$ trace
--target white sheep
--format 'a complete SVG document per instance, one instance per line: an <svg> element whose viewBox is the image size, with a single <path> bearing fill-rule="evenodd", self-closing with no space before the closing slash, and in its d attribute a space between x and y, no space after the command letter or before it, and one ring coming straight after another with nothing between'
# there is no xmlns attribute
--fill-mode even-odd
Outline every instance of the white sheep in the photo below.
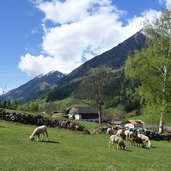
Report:
<svg viewBox="0 0 171 171"><path fill-rule="evenodd" d="M130 131L129 129L128 129L124 131L125 137L126 135L126 140L128 140Z"/></svg>
<svg viewBox="0 0 171 171"><path fill-rule="evenodd" d="M44 125L36 128L35 129L30 137L30 140L35 141L35 137L37 134L38 138L37 141L41 140L42 142L46 133L47 140L48 142L48 137L47 126ZM42 134L42 139L40 139L40 134Z"/></svg>
<svg viewBox="0 0 171 171"><path fill-rule="evenodd" d="M123 129L119 129L119 131L118 129L115 135L120 136L118 137L123 137L124 135L124 130Z"/></svg>
<svg viewBox="0 0 171 171"><path fill-rule="evenodd" d="M113 132L112 128L109 127L106 132L107 135L112 135L114 131Z"/></svg>
<svg viewBox="0 0 171 171"><path fill-rule="evenodd" d="M122 137L115 135L111 135L110 137L109 146L110 148L110 145L113 145L113 147L115 142L117 145L117 149L118 149L120 145L120 149L126 149L126 145L125 145L123 140Z"/></svg>
<svg viewBox="0 0 171 171"><path fill-rule="evenodd" d="M151 143L149 137L143 134L138 134L138 137L141 138L144 143L144 145L148 148L152 147L151 146Z"/></svg>

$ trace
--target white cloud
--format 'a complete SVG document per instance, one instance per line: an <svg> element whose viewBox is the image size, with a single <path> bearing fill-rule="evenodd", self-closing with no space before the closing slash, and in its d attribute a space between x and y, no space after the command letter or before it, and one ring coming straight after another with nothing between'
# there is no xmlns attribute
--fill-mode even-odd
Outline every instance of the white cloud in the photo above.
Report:
<svg viewBox="0 0 171 171"><path fill-rule="evenodd" d="M45 20L49 20L55 23L59 23L61 24L74 22L82 19L97 12L99 11L97 10L103 10L103 12L108 12L114 9L113 8L111 5L111 1L109 0L68 0L64 1L54 0L52 2L48 1L42 2L44 1L37 1L36 5L37 7L41 11L45 14Z"/></svg>
<svg viewBox="0 0 171 171"><path fill-rule="evenodd" d="M35 76L42 73L44 74L52 70L57 70L66 73L70 72L84 62L90 59L96 55L101 53L115 46L126 39L131 36L142 28L142 25L145 18L152 19L154 14L158 14L158 12L153 10L149 10L144 12L138 16L134 16L133 18L129 19L126 25L121 22L120 18L125 16L126 12L118 9L113 5L111 4L111 0L67 0L63 2L58 0L48 1L45 2L41 0L37 0L36 3L37 8L42 11L45 15L43 22L44 33L42 45L43 55L35 56L31 54L27 54L21 57L21 60L19 64L19 68L24 72L25 72L31 77ZM46 24L47 19L51 21L57 26L52 27L48 27Z"/></svg>
<svg viewBox="0 0 171 171"><path fill-rule="evenodd" d="M159 0L160 5L161 4L165 4L165 5L167 9L171 9L171 0Z"/></svg>
<svg viewBox="0 0 171 171"><path fill-rule="evenodd" d="M167 9L171 9L171 0L166 0L166 5Z"/></svg>
<svg viewBox="0 0 171 171"><path fill-rule="evenodd" d="M19 64L19 68L23 71L27 73L30 77L35 77L37 75L46 73L52 70L50 68L51 66L53 69L55 64L52 57L44 57L43 55L37 56L33 56L30 54L26 54L26 55L21 57L21 60Z"/></svg>
<svg viewBox="0 0 171 171"><path fill-rule="evenodd" d="M0 95L4 94L3 93L3 91L0 87Z"/></svg>

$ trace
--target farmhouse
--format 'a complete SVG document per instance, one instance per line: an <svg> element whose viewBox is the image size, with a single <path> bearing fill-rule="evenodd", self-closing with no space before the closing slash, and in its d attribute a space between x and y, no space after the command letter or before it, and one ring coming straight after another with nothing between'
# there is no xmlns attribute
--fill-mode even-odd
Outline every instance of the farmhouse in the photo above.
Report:
<svg viewBox="0 0 171 171"><path fill-rule="evenodd" d="M127 120L126 123L126 125L131 124L129 125L133 125L135 129L139 129L140 128L144 129L144 122L141 120Z"/></svg>
<svg viewBox="0 0 171 171"><path fill-rule="evenodd" d="M97 109L88 107L78 107L74 108L70 108L70 111L69 109L68 114L69 118L71 118L77 120L82 120L92 122L99 122L99 114Z"/></svg>

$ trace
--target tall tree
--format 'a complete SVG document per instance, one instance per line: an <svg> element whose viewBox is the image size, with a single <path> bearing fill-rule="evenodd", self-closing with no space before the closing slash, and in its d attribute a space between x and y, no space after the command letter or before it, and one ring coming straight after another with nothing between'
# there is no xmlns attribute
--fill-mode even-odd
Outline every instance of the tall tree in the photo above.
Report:
<svg viewBox="0 0 171 171"><path fill-rule="evenodd" d="M171 10L164 10L159 17L155 17L153 21L151 22L148 21L145 23L144 32L146 36L147 47L140 51L136 51L134 55L129 58L126 62L125 72L127 76L133 79L140 80L141 84L138 90L139 90L140 95L144 97L146 105L146 113L150 116L154 117L158 117L159 125L159 133L163 133L163 124L164 116L171 111Z"/></svg>
<svg viewBox="0 0 171 171"><path fill-rule="evenodd" d="M87 77L83 80L80 86L80 91L79 91L83 99L84 98L85 98L91 101L91 104L95 107L99 109L99 123L101 123L102 119L102 107L104 103L105 97L105 87L107 83L110 73L108 69L106 68L97 68L92 70L91 70Z"/></svg>

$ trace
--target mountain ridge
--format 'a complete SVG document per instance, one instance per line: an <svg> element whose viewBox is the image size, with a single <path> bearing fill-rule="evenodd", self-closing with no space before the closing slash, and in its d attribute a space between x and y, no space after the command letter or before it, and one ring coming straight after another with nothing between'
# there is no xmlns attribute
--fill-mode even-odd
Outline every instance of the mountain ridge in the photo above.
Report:
<svg viewBox="0 0 171 171"><path fill-rule="evenodd" d="M47 95L47 101L52 101L57 100L68 97L77 89L79 84L83 78L87 75L90 69L99 67L103 66L104 67L109 67L113 69L119 69L123 67L126 59L129 54L133 54L135 50L140 50L145 47L145 43L146 39L144 34L140 31L135 34L121 43L107 51L106 51L101 54L94 57L90 60L87 61L77 68L73 70L70 74L65 75L58 71L54 72L52 71L47 74L44 76L40 75L36 77L28 82L22 85L17 88L10 91L4 95L3 99L14 99L20 102L24 103L30 100L36 100L34 99L41 97L39 96ZM50 76L53 75L52 77Z"/></svg>
<svg viewBox="0 0 171 171"><path fill-rule="evenodd" d="M3 96L1 96L3 100L15 99L16 100L19 102L28 102L26 101L37 99L35 98L39 97L45 93L50 90L53 85L57 85L56 84L61 78L65 76L64 74L58 71L50 71L49 73L42 75L44 74L41 74L32 79L24 84L16 88L11 90L8 92Z"/></svg>
<svg viewBox="0 0 171 171"><path fill-rule="evenodd" d="M72 92L76 90L79 83L83 77L87 75L89 70L93 68L102 67L110 67L113 69L119 69L124 66L125 61L130 53L131 55L136 50L140 50L145 47L146 36L140 31L135 34L121 43L109 50L104 52L100 55L98 55L91 59L72 71L72 72L64 77L58 82L58 86L49 93L48 100L53 101L58 99L59 100L70 96Z"/></svg>

